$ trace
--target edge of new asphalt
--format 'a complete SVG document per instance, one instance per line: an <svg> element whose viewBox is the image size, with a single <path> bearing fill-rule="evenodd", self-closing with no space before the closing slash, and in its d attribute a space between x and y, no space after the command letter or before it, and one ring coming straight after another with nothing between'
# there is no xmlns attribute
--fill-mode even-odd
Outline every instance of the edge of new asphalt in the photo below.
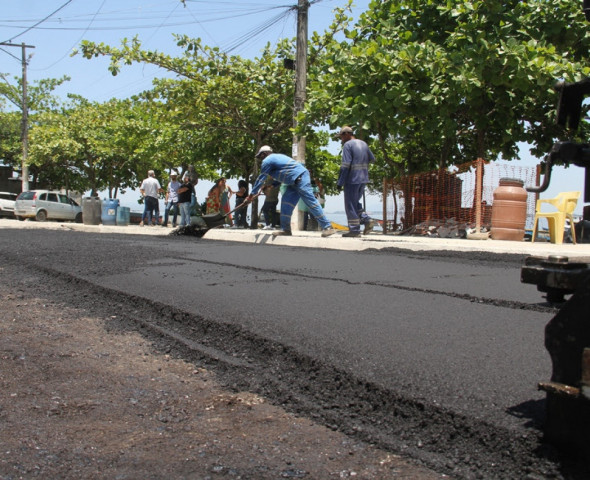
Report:
<svg viewBox="0 0 590 480"><path fill-rule="evenodd" d="M288 246L308 248L332 249L350 251L397 249L419 251L486 252L500 254L513 254L535 256L565 256L570 260L575 259L590 262L590 243L578 244L567 243L561 244L553 244L546 241L531 242L527 241L510 241L487 239L442 238L425 236L414 236L374 232L354 238L343 238L340 231L329 237L323 238L320 232L294 231L292 236L284 236L274 237L271 230L253 229L215 228L207 231L203 237L194 241L232 241L269 246ZM174 233L175 229L169 227L130 225L123 226L111 225L87 225L82 223L22 221L7 219L0 219L0 228L29 229L46 229L69 230L100 234L117 234L167 236Z"/></svg>

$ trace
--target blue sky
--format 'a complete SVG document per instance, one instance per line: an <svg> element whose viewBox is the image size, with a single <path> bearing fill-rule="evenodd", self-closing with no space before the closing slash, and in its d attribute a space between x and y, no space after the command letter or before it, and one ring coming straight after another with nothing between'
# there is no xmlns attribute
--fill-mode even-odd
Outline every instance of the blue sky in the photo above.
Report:
<svg viewBox="0 0 590 480"><path fill-rule="evenodd" d="M108 70L108 59L98 58L89 60L69 55L83 39L118 46L123 38L138 36L145 48L158 50L171 54L180 53L174 42L173 33L199 37L205 43L244 57L255 57L267 42L274 43L280 39L294 37L296 30L296 13L287 14L289 5L296 5L298 0L289 0L283 3L275 0L213 0L186 0L186 7L178 0L3 0L0 18L0 42L24 43L36 47L27 49L28 59L27 76L29 83L44 78L72 77L55 92L61 96L74 93L94 101L105 101L113 97L124 98L150 88L153 78L165 76L166 72L151 66L137 65L122 68L120 75L112 76ZM554 169L550 189L540 196L544 198L554 197L559 191L584 190L584 170L578 167ZM333 9L346 5L346 0L323 0L311 5L309 12L309 32L322 31L329 26L333 17ZM21 76L21 47L0 47L0 73L7 74L8 78ZM369 0L356 0L353 15L355 19L368 8ZM538 165L539 159L533 158L524 147L520 162L527 166ZM342 210L342 201L338 196L328 199L326 211ZM203 199L210 182L203 181L199 186L199 198ZM368 208L380 210L378 198L368 201ZM582 212L582 202L578 203L578 213Z"/></svg>
<svg viewBox="0 0 590 480"><path fill-rule="evenodd" d="M283 38L293 38L296 33L296 13L289 10L289 5L297 5L297 0L278 2L274 0L232 0L186 0L186 7L178 0L3 0L0 16L0 42L25 43L36 47L26 52L32 54L27 71L29 81L68 75L72 79L58 90L58 94L75 93L96 101L104 101L113 97L124 98L149 88L153 78L167 74L155 67L138 65L124 68L115 78L107 70L108 60L101 58L87 60L80 57L70 57L70 53L83 39L118 46L123 38L138 36L145 49L155 49L171 54L180 53L173 38L173 33L202 38L204 43L244 57L255 57L267 42L274 43ZM347 0L322 0L309 8L309 31L323 31L331 22L333 9L346 5ZM0 72L21 77L21 48L0 46ZM369 0L356 0L355 17L368 6ZM27 31L38 22L42 23Z"/></svg>
<svg viewBox="0 0 590 480"><path fill-rule="evenodd" d="M278 2L274 0L233 0L187 0L185 8L179 0L65 0L4 0L0 17L0 42L25 43L36 48L26 49L29 56L27 78L30 83L43 78L58 78L66 75L72 78L55 92L60 96L74 93L94 101L105 101L113 97L124 98L150 88L154 78L166 76L167 72L155 67L141 65L125 66L117 76L112 76L108 69L108 59L100 58L89 60L69 55L83 39L118 46L123 38L139 37L145 49L154 49L171 54L182 53L175 44L173 34L184 34L202 39L204 43L243 57L256 57L268 41L272 44L283 38L293 38L296 34L296 13L288 8L297 4L297 0ZM333 19L333 9L347 5L347 0L322 0L309 8L309 33L326 30ZM21 47L0 47L0 72L12 77L21 77ZM355 18L368 7L369 0L356 0L353 14ZM203 180L198 187L199 198L203 200L211 183ZM342 210L342 201L336 197L332 201L334 210Z"/></svg>

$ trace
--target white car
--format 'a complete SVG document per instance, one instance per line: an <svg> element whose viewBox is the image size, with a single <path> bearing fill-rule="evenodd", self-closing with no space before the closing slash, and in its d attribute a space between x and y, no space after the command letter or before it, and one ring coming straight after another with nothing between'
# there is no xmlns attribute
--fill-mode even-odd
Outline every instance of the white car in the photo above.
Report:
<svg viewBox="0 0 590 480"><path fill-rule="evenodd" d="M16 194L7 192L0 192L0 217L14 217L15 199L16 201L17 196Z"/></svg>
<svg viewBox="0 0 590 480"><path fill-rule="evenodd" d="M26 218L33 218L38 221L55 220L61 220L74 221L78 223L82 223L82 208L72 199L66 195L57 191L39 190L30 190L32 191L23 192L16 198L14 214L18 220L23 220Z"/></svg>

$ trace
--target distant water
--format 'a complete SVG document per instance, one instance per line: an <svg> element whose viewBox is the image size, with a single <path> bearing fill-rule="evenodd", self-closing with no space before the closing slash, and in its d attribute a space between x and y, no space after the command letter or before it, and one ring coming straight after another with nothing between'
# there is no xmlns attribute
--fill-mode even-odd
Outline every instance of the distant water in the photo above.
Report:
<svg viewBox="0 0 590 480"><path fill-rule="evenodd" d="M345 214L341 213L330 213L326 212L325 214L330 221L346 226L347 224L347 219Z"/></svg>

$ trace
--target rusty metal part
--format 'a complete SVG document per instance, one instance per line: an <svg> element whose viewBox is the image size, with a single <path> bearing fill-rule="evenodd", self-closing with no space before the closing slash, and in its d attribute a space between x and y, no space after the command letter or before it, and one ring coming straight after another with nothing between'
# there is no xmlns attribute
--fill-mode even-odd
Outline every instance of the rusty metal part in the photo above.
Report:
<svg viewBox="0 0 590 480"><path fill-rule="evenodd" d="M590 458L590 443L587 436L590 431L590 388L588 384L590 380L590 323L589 319L590 305L590 270L586 268L577 269L573 268L572 277L577 277L577 287L568 301L561 306L560 310L545 328L545 345L552 360L552 374L549 382L540 383L539 387L546 392L546 417L544 426L545 440L569 452L573 452L581 458ZM574 265L568 262L561 265ZM563 287L563 282L556 285ZM554 264L551 269L556 269Z"/></svg>
<svg viewBox="0 0 590 480"><path fill-rule="evenodd" d="M558 256L540 257L532 256L525 259L525 264L521 269L521 283L536 284L538 290L547 294L547 300L550 302L564 302L564 295L572 294L590 271L590 264L582 262L570 262L568 257L562 256Z"/></svg>
<svg viewBox="0 0 590 480"><path fill-rule="evenodd" d="M560 396L575 398L584 398L590 401L590 348L584 348L582 353L581 366L581 380L580 382L581 388L553 381L547 382L539 382L537 389Z"/></svg>
<svg viewBox="0 0 590 480"><path fill-rule="evenodd" d="M556 382L539 382L538 389L546 392L562 396L577 398L580 396L581 392L580 388L575 387Z"/></svg>

